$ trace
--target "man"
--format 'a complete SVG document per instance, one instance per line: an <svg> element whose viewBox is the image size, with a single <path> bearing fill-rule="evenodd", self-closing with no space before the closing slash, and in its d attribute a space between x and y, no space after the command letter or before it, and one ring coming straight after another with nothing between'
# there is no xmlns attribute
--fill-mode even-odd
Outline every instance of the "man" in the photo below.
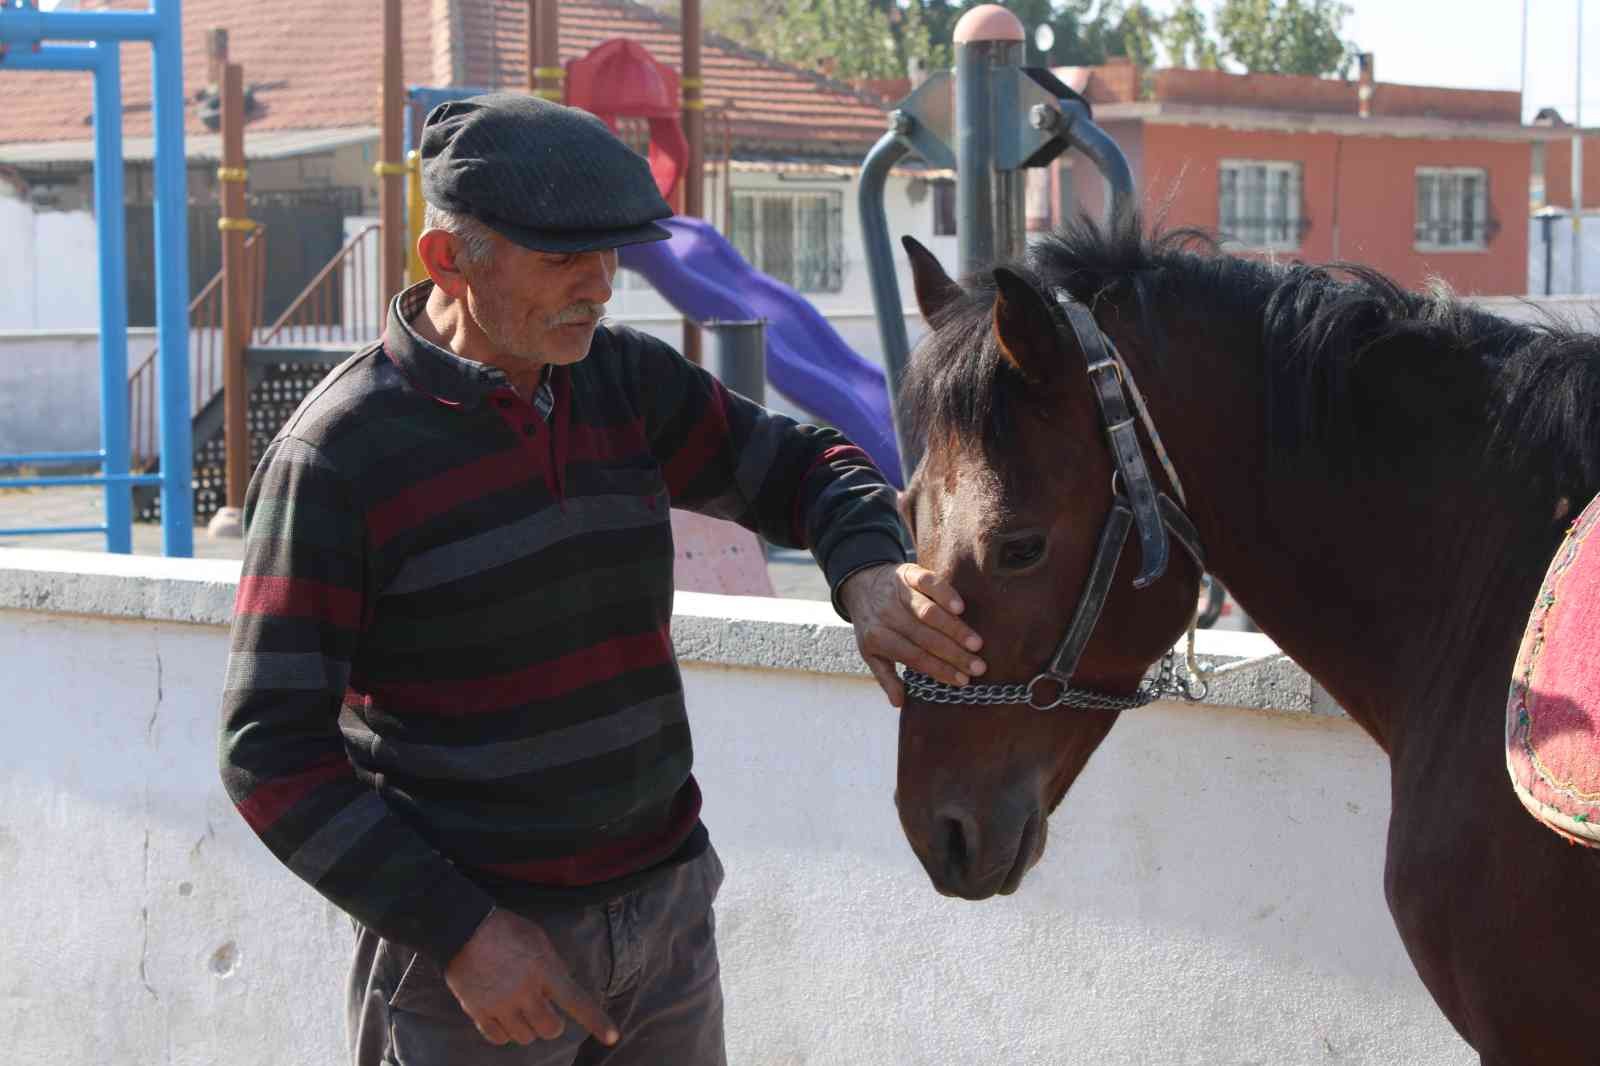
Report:
<svg viewBox="0 0 1600 1066"><path fill-rule="evenodd" d="M952 589L909 563L892 492L864 454L832 431L797 425L733 394L655 339L600 324L621 245L666 237L654 221L670 214L644 161L589 115L526 96L497 94L441 105L427 118L421 147L428 221L417 247L431 278L393 300L383 340L335 368L271 443L247 493L247 550L237 601L222 730L222 778L244 817L275 854L358 923L349 1005L351 1056L357 1064L723 1063L722 1002L710 911L722 870L701 823L682 688L669 637L672 597L671 504L738 521L776 543L811 547L890 702L901 700L895 660L958 684L984 669Z"/></svg>

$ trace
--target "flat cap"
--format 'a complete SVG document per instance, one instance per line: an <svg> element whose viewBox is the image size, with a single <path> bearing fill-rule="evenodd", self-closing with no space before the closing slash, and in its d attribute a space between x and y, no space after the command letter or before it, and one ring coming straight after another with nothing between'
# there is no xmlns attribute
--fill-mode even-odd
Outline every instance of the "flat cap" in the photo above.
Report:
<svg viewBox="0 0 1600 1066"><path fill-rule="evenodd" d="M491 93L438 105L426 116L421 139L422 192L425 200L444 210L472 216L520 246L538 251L560 253L591 251L668 238L668 231L654 223L673 212L658 190L647 161L621 141L602 121L587 112L521 93Z"/></svg>

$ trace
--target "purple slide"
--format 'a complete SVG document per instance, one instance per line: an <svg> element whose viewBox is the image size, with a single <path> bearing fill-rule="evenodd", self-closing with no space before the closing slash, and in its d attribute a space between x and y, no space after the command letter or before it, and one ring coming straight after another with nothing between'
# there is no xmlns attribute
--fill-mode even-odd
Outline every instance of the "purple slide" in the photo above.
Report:
<svg viewBox="0 0 1600 1066"><path fill-rule="evenodd" d="M893 484L902 485L898 453L892 426L889 397L884 372L853 351L812 304L791 288L754 269L708 222L676 215L660 223L672 232L671 240L624 246L620 251L621 266L639 273L681 313L694 322L766 320L767 372L770 384L796 405L837 428L868 453Z"/></svg>

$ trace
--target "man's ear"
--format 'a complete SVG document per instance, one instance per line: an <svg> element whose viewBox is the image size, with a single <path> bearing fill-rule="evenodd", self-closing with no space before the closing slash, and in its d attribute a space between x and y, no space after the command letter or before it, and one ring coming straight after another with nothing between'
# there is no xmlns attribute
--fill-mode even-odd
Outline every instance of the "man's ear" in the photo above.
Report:
<svg viewBox="0 0 1600 1066"><path fill-rule="evenodd" d="M1029 380L1041 385L1051 384L1059 374L1062 362L1055 320L1044 297L1032 283L1012 270L1002 267L994 270L993 275L997 288L993 317L994 332L1003 356Z"/></svg>
<svg viewBox="0 0 1600 1066"><path fill-rule="evenodd" d="M443 229L426 229L418 236L417 247L418 255L429 276L440 290L453 299L465 298L467 282L458 259L458 242L456 237Z"/></svg>
<svg viewBox="0 0 1600 1066"><path fill-rule="evenodd" d="M930 320L963 293L961 287L949 277L936 257L927 248L910 236L902 236L902 243L908 255L912 268L915 293L919 308L925 320Z"/></svg>

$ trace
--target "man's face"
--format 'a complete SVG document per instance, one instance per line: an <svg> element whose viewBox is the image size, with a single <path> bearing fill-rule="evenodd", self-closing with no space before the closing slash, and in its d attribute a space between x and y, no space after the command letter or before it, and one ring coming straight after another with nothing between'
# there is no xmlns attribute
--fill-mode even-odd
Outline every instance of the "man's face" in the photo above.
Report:
<svg viewBox="0 0 1600 1066"><path fill-rule="evenodd" d="M493 251L486 262L462 268L468 282L467 309L482 333L500 354L511 359L561 365L577 363L588 354L594 331L609 299L618 261L616 250L564 254L554 254L528 250L496 234Z"/></svg>

